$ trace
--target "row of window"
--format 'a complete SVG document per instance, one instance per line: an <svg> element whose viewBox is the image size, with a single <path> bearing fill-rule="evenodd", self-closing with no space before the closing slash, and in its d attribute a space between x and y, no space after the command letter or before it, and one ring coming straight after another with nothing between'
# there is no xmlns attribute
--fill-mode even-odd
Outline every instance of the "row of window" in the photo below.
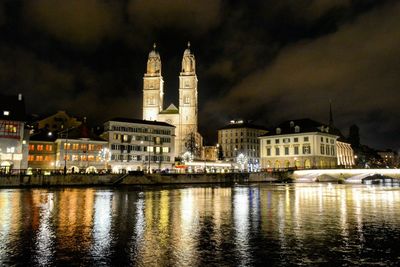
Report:
<svg viewBox="0 0 400 267"><path fill-rule="evenodd" d="M46 145L36 144L38 145L32 144L30 144L29 147L29 151L35 151L36 148L36 151L46 151L50 152L53 151L53 145L48 144Z"/></svg>
<svg viewBox="0 0 400 267"><path fill-rule="evenodd" d="M245 136L250 137L258 137L259 135L258 133L249 131L245 132L241 131L240 132L234 131L234 133L231 131L222 131L224 132L220 132L220 138L223 138L225 136L226 138L231 137Z"/></svg>
<svg viewBox="0 0 400 267"><path fill-rule="evenodd" d="M311 154L311 146L307 144L302 146L302 153L303 155L307 155ZM295 146L294 148L293 146L293 154L295 155L299 155L300 149L300 147L299 146ZM284 147L283 151L283 155L290 155L290 147ZM281 155L281 151L280 147L275 147L275 156L277 156ZM269 148L266 148L267 156L271 156L271 148L267 147Z"/></svg>
<svg viewBox="0 0 400 267"><path fill-rule="evenodd" d="M282 138L282 142L285 143L289 143L291 142L291 138ZM299 138L298 137L294 137L293 140L294 144L295 143L299 142ZM309 142L309 137L303 137L303 141L305 142ZM274 140L275 144L279 144L281 139L276 139ZM271 144L271 140L269 139L267 140L266 141L267 144Z"/></svg>
<svg viewBox="0 0 400 267"><path fill-rule="evenodd" d="M111 147L112 150L121 151L125 151L125 150L129 153L132 151L155 152L154 151L157 153L163 152L161 153L168 153L170 152L170 148L168 147L162 147L156 146L155 148L152 146L142 146L126 145L122 145L112 144Z"/></svg>
<svg viewBox="0 0 400 267"><path fill-rule="evenodd" d="M113 136L113 140L117 140L123 142L141 141L145 141L154 142L158 144L165 143L169 143L171 142L171 138L169 137L163 137L155 136L157 137L151 136L137 136L133 135L121 134L114 133Z"/></svg>
<svg viewBox="0 0 400 267"><path fill-rule="evenodd" d="M292 139L294 143L300 142L299 141L299 137L294 137L292 138L286 138L278 139L274 139L275 144L279 144L281 141L282 139L282 143L290 143ZM325 138L326 143L329 143L334 144L334 139L329 138ZM309 137L307 136L302 138L304 142L309 142ZM271 140L269 139L265 141L267 144L271 144ZM324 142L324 137L321 137L321 142Z"/></svg>
<svg viewBox="0 0 400 267"><path fill-rule="evenodd" d="M171 130L161 129L146 128L132 127L117 126L113 126L112 125L111 130L115 131L128 132L146 133L150 133L164 135L171 135Z"/></svg>
<svg viewBox="0 0 400 267"><path fill-rule="evenodd" d="M334 139L326 138L325 139L326 143L329 143L330 141L330 144L334 144ZM324 141L324 137L321 137L321 143L325 142Z"/></svg>
<svg viewBox="0 0 400 267"><path fill-rule="evenodd" d="M78 155L72 154L74 155L67 155L63 158L68 161L70 161L72 158L72 161L101 161L101 157L100 156L86 155ZM52 157L48 155L29 155L28 157L28 161L52 161Z"/></svg>
<svg viewBox="0 0 400 267"><path fill-rule="evenodd" d="M323 155L328 155L335 156L335 149L333 145L327 145L321 144L320 147L320 153Z"/></svg>
<svg viewBox="0 0 400 267"><path fill-rule="evenodd" d="M103 149L103 145L88 144L70 143L64 143L64 150L79 150L88 151L92 151L96 150L99 151Z"/></svg>

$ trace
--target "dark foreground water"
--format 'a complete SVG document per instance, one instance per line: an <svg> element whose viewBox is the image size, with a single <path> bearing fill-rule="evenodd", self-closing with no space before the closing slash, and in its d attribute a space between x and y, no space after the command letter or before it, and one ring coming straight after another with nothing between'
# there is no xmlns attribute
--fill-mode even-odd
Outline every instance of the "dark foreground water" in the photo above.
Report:
<svg viewBox="0 0 400 267"><path fill-rule="evenodd" d="M129 188L109 189L89 188L13 190L0 190L0 266L14 265L21 266L50 266L54 265L73 266L127 266L245 266L264 265L289 266L295 265L312 266L370 265L400 266L400 188L393 187L354 185L305 184L288 185L260 185L229 187L189 187L147 188L141 189Z"/></svg>

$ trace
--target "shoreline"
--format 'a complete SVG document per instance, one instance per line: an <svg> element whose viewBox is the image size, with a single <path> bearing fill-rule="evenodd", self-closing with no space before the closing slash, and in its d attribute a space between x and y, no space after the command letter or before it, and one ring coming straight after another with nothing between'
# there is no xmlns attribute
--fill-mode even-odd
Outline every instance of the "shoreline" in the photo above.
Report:
<svg viewBox="0 0 400 267"><path fill-rule="evenodd" d="M111 187L132 186L188 185L201 184L245 184L255 182L280 182L278 178L274 177L268 173L229 173L225 174L214 173L210 174L145 174L141 175L127 174L90 175L86 174L52 175L10 176L0 177L0 188L32 188L55 187L96 187L107 186Z"/></svg>

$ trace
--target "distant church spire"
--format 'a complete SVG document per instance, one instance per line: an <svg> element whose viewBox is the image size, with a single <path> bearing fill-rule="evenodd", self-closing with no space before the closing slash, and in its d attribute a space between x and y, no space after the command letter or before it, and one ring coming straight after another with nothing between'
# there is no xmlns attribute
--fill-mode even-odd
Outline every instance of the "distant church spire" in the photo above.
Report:
<svg viewBox="0 0 400 267"><path fill-rule="evenodd" d="M189 40L187 44L187 45L189 49L191 45Z"/></svg>
<svg viewBox="0 0 400 267"><path fill-rule="evenodd" d="M333 119L332 105L332 101L330 100L329 102L330 106L329 121L329 126L332 127L333 127L333 122L334 124Z"/></svg>
<svg viewBox="0 0 400 267"><path fill-rule="evenodd" d="M154 41L153 45L153 49L156 50L156 43Z"/></svg>

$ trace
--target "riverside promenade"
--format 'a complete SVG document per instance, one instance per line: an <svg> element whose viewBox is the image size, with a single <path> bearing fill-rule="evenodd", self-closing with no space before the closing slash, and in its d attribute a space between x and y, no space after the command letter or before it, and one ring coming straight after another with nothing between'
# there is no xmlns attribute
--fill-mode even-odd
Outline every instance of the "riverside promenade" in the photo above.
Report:
<svg viewBox="0 0 400 267"><path fill-rule="evenodd" d="M156 185L179 184L220 184L258 182L274 182L278 181L279 175L271 173L227 173L223 174L219 173L180 174L163 174L159 173L149 174L89 174L45 175L41 174L27 175L8 175L0 176L0 187L37 187L60 186L106 186L141 185Z"/></svg>

